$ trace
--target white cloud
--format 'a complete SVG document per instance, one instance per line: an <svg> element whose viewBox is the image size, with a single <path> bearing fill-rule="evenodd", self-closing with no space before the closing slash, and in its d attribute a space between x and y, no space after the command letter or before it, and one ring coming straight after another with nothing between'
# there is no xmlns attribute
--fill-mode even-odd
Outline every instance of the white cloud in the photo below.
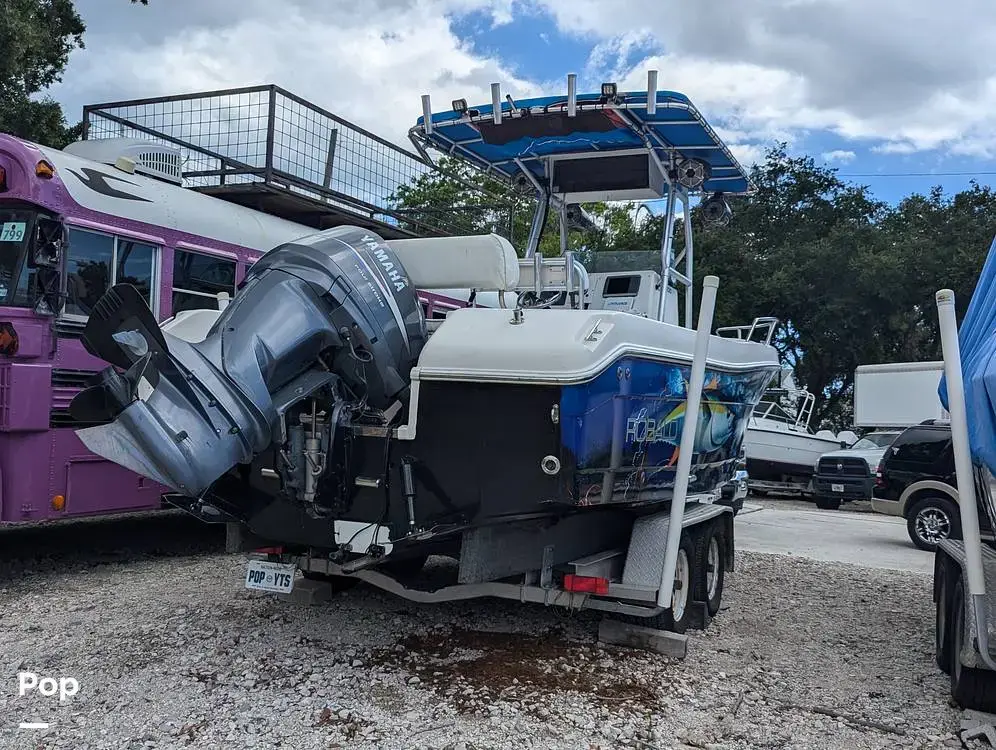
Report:
<svg viewBox="0 0 996 750"><path fill-rule="evenodd" d="M476 9L491 10L494 23L504 23L511 17L512 0L382 0L266 3L254 0L244 3L245 11L211 19L210 25L181 29L165 34L147 47L100 36L100 13L133 14L130 22L140 24L145 7L107 9L103 0L88 0L93 13L85 15L91 27L86 50L75 54L62 84L51 91L71 112L79 111L83 103L199 91L272 82L407 148L407 131L421 113L420 94L431 93L435 111L448 109L452 99L489 100L491 81L502 81L503 90L517 97L538 94L535 85L519 78L498 59L477 54L452 32L448 13ZM199 5L191 0L171 0L171 18Z"/></svg>
<svg viewBox="0 0 996 750"><path fill-rule="evenodd" d="M824 161L833 163L834 162L845 164L852 162L856 157L855 151L837 149L832 151L824 152L821 156Z"/></svg>
<svg viewBox="0 0 996 750"><path fill-rule="evenodd" d="M668 51L643 60L619 76L643 86L646 67L659 68L661 86L686 91L710 118L737 122L737 127L757 140L769 140L824 129L848 139L915 151L936 150L987 157L996 156L996 61L990 53L996 37L996 18L989 0L949 0L941 13L931 0L740 0L722 5L665 0L537 0L554 16L561 30L597 40L593 64L606 72L616 72L635 42L651 35L657 49Z"/></svg>

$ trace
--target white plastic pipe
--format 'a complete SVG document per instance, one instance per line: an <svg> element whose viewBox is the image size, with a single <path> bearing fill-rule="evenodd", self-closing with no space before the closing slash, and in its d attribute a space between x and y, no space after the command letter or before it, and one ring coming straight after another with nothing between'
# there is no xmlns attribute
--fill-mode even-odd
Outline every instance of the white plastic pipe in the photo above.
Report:
<svg viewBox="0 0 996 750"><path fill-rule="evenodd" d="M938 312L951 424L952 441L955 463L961 520L967 560L968 576L968 591L970 595L980 595L986 593L981 554L981 543L974 477L967 423L967 413L955 310L955 296L952 290L944 289L937 292L935 296Z"/></svg>
<svg viewBox="0 0 996 750"><path fill-rule="evenodd" d="M656 105L658 78L658 70L648 70L647 111L648 115L654 115L656 112Z"/></svg>
<svg viewBox="0 0 996 750"><path fill-rule="evenodd" d="M568 117L574 117L576 114L576 87L577 75L573 73L569 73L567 79L567 113Z"/></svg>
<svg viewBox="0 0 996 750"><path fill-rule="evenodd" d="M981 540L973 467L969 440L962 368L955 309L955 295L951 289L942 289L934 295L938 311L953 447L962 531L966 560L968 599L972 602L977 642L977 650L989 669L996 670L996 665L989 652L987 604Z"/></svg>
<svg viewBox="0 0 996 750"><path fill-rule="evenodd" d="M423 108L424 130L427 135L431 135L433 130L433 125L431 117L431 110L430 95L425 94L421 96L422 108Z"/></svg>
<svg viewBox="0 0 996 750"><path fill-rule="evenodd" d="M502 121L502 107L500 87L500 83L492 83L491 86L492 101L493 107L493 123L496 125L500 125Z"/></svg>
<svg viewBox="0 0 996 750"><path fill-rule="evenodd" d="M700 410L708 350L719 280L717 276L706 276L703 281L703 292L700 308L687 394L685 414L679 447L679 452L669 522L662 577L657 599L657 606L670 608L673 594L675 570L683 526L683 519Z"/></svg>

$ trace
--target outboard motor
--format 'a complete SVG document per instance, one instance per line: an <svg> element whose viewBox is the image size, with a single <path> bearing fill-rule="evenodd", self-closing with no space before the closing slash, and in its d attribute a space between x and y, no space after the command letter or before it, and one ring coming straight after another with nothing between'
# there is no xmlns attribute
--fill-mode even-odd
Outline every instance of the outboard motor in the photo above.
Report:
<svg viewBox="0 0 996 750"><path fill-rule="evenodd" d="M198 497L236 464L249 464L259 454L275 446L285 492L312 508L338 432L356 418L387 420L384 414L408 403L410 373L426 340L426 327L420 304L402 265L382 239L370 231L347 225L318 233L272 249L252 266L236 297L221 314L202 343L190 343L162 331L140 294L130 285L116 285L99 300L86 326L82 342L89 352L116 366L101 371L69 407L76 420L112 422L76 432L92 452L163 484L188 497Z"/></svg>

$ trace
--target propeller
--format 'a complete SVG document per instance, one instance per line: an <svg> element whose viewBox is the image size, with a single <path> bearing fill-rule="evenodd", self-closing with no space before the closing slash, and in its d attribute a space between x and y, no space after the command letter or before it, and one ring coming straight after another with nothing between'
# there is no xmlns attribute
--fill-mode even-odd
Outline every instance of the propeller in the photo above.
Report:
<svg viewBox="0 0 996 750"><path fill-rule="evenodd" d="M138 398L138 383L147 373L158 381L154 367L150 367L152 354L146 353L122 374L113 367L108 367L94 375L88 382L88 386L73 398L69 407L70 414L74 420L86 423L103 422L112 420Z"/></svg>

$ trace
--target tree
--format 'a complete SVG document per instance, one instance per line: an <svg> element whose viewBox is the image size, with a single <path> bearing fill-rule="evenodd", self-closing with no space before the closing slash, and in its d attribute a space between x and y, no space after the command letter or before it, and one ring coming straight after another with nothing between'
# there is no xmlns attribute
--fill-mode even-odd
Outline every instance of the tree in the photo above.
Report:
<svg viewBox="0 0 996 750"><path fill-rule="evenodd" d="M85 27L71 0L6 0L3 13L0 17L0 48L5 52L0 58L0 130L46 145L61 147L79 137L80 125L69 127L58 103L48 96L36 97L40 92L60 79L72 50L84 47L83 38Z"/></svg>
<svg viewBox="0 0 996 750"><path fill-rule="evenodd" d="M476 234L494 232L507 237L521 254L527 243L536 201L532 193L518 191L507 183L490 176L461 160L443 156L436 163L436 167L415 178L411 183L399 186L388 199L394 210L411 219L404 226L414 231L424 231L429 227L437 227L454 234ZM548 256L559 254L559 224L556 212L549 211L539 247L541 253ZM571 247L584 248L589 243L583 232L571 231Z"/></svg>

